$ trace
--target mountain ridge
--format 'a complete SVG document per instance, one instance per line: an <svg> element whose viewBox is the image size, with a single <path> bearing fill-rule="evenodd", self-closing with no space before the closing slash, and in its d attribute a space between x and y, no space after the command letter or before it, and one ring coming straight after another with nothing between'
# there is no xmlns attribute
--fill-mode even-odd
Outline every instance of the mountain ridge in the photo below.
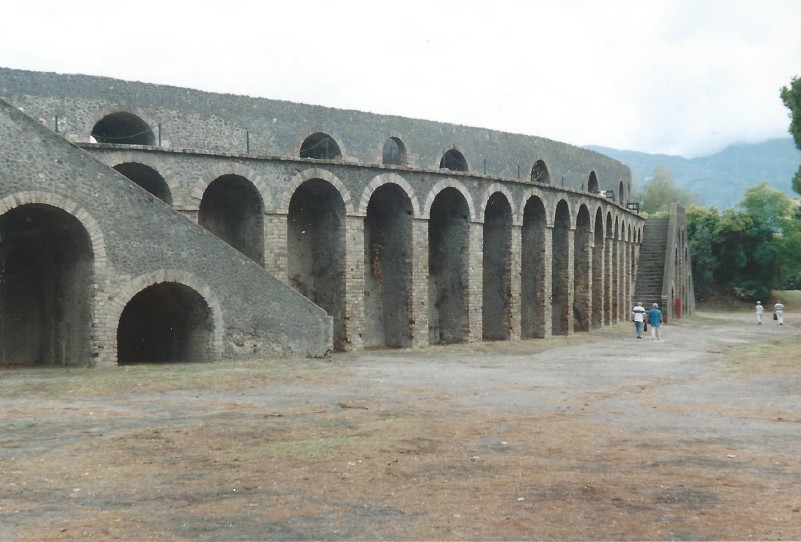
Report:
<svg viewBox="0 0 801 542"><path fill-rule="evenodd" d="M801 164L801 150L796 148L791 137L770 139L756 143L735 143L714 154L693 158L686 158L663 154L652 154L635 151L615 149L591 144L583 148L598 152L623 163L631 169L633 182L640 192L645 188L656 167L663 167L671 173L677 187L688 188L700 198L701 204L722 209L736 206L742 199L746 189L764 182L791 197L799 196L791 188L792 179Z"/></svg>

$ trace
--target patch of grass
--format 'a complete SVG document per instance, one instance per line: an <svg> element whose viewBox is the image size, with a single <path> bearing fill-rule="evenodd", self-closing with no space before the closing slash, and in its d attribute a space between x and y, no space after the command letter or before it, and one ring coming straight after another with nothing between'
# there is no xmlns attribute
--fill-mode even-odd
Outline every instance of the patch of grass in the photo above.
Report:
<svg viewBox="0 0 801 542"><path fill-rule="evenodd" d="M773 300L780 299L786 307L785 311L789 312L798 311L801 307L801 290L788 290L778 291L772 291ZM767 309L772 310L772 305Z"/></svg>
<svg viewBox="0 0 801 542"><path fill-rule="evenodd" d="M798 353L801 348L801 336L779 338L767 342L755 343L729 347L724 350L725 362L733 369L751 374L774 374L801 375L801 364L798 360Z"/></svg>

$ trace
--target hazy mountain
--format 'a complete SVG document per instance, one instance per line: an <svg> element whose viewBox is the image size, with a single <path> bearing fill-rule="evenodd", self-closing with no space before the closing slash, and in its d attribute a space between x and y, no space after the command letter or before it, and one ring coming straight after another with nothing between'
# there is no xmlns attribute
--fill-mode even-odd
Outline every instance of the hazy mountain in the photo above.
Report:
<svg viewBox="0 0 801 542"><path fill-rule="evenodd" d="M677 186L689 188L698 195L705 206L715 206L721 209L737 205L749 187L765 182L790 196L799 196L792 190L791 181L801 162L801 152L795 146L791 137L766 140L760 143L731 145L713 155L688 159L675 156L620 150L597 146L588 146L587 148L608 156L629 166L636 186L641 190L645 187L655 168L660 165L670 171Z"/></svg>

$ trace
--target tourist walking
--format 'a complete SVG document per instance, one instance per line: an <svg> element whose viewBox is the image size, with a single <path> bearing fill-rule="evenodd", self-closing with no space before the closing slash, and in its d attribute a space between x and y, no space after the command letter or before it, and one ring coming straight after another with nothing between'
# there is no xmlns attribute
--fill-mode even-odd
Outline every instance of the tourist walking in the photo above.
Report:
<svg viewBox="0 0 801 542"><path fill-rule="evenodd" d="M652 308L648 312L648 320L651 330L652 340L660 340L660 335L659 331L663 318L662 313L657 303L653 303Z"/></svg>
<svg viewBox="0 0 801 542"><path fill-rule="evenodd" d="M632 321L634 322L635 326L636 335L638 339L641 339L646 311L643 307L641 302L638 302L632 310Z"/></svg>
<svg viewBox="0 0 801 542"><path fill-rule="evenodd" d="M762 316L764 311L764 307L762 306L761 301L757 301L756 303L756 307L755 307L757 323L760 325L762 324Z"/></svg>
<svg viewBox="0 0 801 542"><path fill-rule="evenodd" d="M774 306L774 319L777 320L779 325L783 325L783 318L784 306L780 300L778 300Z"/></svg>

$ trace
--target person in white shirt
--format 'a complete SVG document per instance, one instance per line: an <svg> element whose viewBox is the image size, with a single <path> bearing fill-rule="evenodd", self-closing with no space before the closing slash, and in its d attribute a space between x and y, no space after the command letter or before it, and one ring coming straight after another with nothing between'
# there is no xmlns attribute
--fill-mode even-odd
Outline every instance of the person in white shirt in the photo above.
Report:
<svg viewBox="0 0 801 542"><path fill-rule="evenodd" d="M762 317L764 310L764 308L760 301L758 301L757 300L755 309L756 311L756 315L757 323L761 325L762 323Z"/></svg>
<svg viewBox="0 0 801 542"><path fill-rule="evenodd" d="M641 339L646 311L643 307L641 302L638 302L632 310L632 320L635 324L635 329L638 339Z"/></svg>
<svg viewBox="0 0 801 542"><path fill-rule="evenodd" d="M778 300L774 306L774 311L775 319L778 321L779 325L783 325L783 318L784 306L780 300Z"/></svg>

